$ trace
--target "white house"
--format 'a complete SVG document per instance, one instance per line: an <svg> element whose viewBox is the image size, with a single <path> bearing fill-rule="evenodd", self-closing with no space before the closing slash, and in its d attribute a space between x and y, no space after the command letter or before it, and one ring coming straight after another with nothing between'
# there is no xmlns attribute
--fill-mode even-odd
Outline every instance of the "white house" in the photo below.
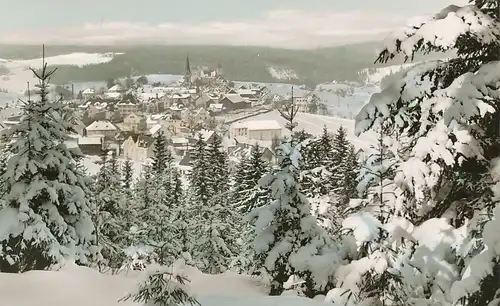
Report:
<svg viewBox="0 0 500 306"><path fill-rule="evenodd" d="M139 105L129 100L123 100L115 104L117 109L123 117L125 117L133 113L139 112L138 111L139 109Z"/></svg>
<svg viewBox="0 0 500 306"><path fill-rule="evenodd" d="M243 137L254 140L258 140L271 141L275 138L281 138L282 134L282 128L279 123L275 120L257 120L255 121L249 121L241 122L233 124L232 128L230 133L232 138Z"/></svg>
<svg viewBox="0 0 500 306"><path fill-rule="evenodd" d="M103 136L109 138L113 138L116 134L118 130L116 126L115 126L110 122L106 120L97 120L99 121L95 121L91 124L85 128L86 135L87 137L98 136Z"/></svg>
<svg viewBox="0 0 500 306"><path fill-rule="evenodd" d="M85 98L85 100L94 96L95 94L95 90L92 88L88 88L83 91L82 92L82 96L84 100Z"/></svg>
<svg viewBox="0 0 500 306"><path fill-rule="evenodd" d="M122 146L123 151L125 158L129 158L134 161L145 161L150 158L154 155L153 147L154 143L154 138L149 136L143 135L136 136L131 136L125 140Z"/></svg>
<svg viewBox="0 0 500 306"><path fill-rule="evenodd" d="M142 131L146 129L147 127L146 118L143 116L139 115L135 113L130 113L129 115L124 118L123 123L127 128L128 130L136 132Z"/></svg>

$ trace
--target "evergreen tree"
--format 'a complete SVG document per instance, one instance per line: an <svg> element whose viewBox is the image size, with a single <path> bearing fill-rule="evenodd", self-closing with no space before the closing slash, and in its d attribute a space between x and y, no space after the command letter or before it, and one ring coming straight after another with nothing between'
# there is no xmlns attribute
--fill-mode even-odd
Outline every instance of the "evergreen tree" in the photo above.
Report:
<svg viewBox="0 0 500 306"><path fill-rule="evenodd" d="M110 151L101 154L101 167L96 180L95 197L97 208L96 230L99 244L102 248L102 254L108 266L114 268L118 268L122 265L125 255L123 251L128 241L128 217L128 199L121 184L120 173L118 170L118 164L115 151Z"/></svg>
<svg viewBox="0 0 500 306"><path fill-rule="evenodd" d="M179 275L177 271L172 272L171 269L164 267L155 267L147 272L147 278L145 282L141 283L137 291L124 297L119 301L126 301L131 300L136 303L146 306L178 306L191 305L189 306L201 305L190 293L186 285L188 281L183 275Z"/></svg>
<svg viewBox="0 0 500 306"><path fill-rule="evenodd" d="M206 150L206 158L209 163L209 174L211 174L204 179L208 180L210 185L209 188L211 195L213 196L219 193L226 192L229 190L229 178L228 163L228 159L227 155L222 146L222 138L216 133L214 133L212 142L208 146Z"/></svg>
<svg viewBox="0 0 500 306"><path fill-rule="evenodd" d="M166 139L163 131L159 131L155 137L153 152L152 163L152 170L155 175L160 175L164 172L168 165L170 161L168 160L170 151L166 145ZM171 152L170 157L171 159Z"/></svg>
<svg viewBox="0 0 500 306"><path fill-rule="evenodd" d="M345 161L347 157L350 143L347 139L347 130L342 126L341 125L334 136L333 142L333 146L329 146L330 151L333 147L333 162L335 165L339 165ZM322 147L322 149L327 149L324 147Z"/></svg>
<svg viewBox="0 0 500 306"><path fill-rule="evenodd" d="M1 239L0 268L3 272L21 272L31 270L45 269L54 264L59 263L66 257L75 258L78 264L88 264L97 259L99 255L95 234L95 227L92 218L93 208L90 199L91 193L84 175L79 168L75 159L79 153L77 149L68 149L65 142L70 139L67 131L72 129L71 123L63 119L67 110L60 101L49 101L48 96L48 80L55 70L49 71L44 61L42 69L38 71L32 70L39 82L37 87L40 98L35 102L29 97L23 108L23 115L19 123L11 128L6 136L9 141L13 141L11 152L3 178L6 193L4 206L0 209L0 215L3 220L9 220L10 224Z"/></svg>
<svg viewBox="0 0 500 306"><path fill-rule="evenodd" d="M371 244L370 248L363 248L344 271L361 271L370 262L384 268L369 269L352 279L352 273L339 278L340 285L348 278L352 285L342 285L348 295L352 297L347 305L363 304L422 305L486 305L495 300L499 286L499 251L491 249L499 242L498 226L490 213L499 202L493 196L498 187L491 187L497 179L490 169L498 155L499 102L497 93L500 79L498 22L500 10L498 1L476 0L473 5L462 7L453 5L428 18L422 18L388 37L377 61L384 62L400 55L410 60L418 52L457 51L451 59L433 61L417 64L372 97L356 117L356 133L383 130L387 150L395 162L393 169L394 177L380 181L381 176L373 175L373 185L367 193L368 202L373 203L361 212L348 217L343 225L353 231L353 235L360 244ZM453 32L440 32L444 24L455 24ZM362 234L358 229L369 224L371 230ZM387 168L384 163L373 163L381 169Z"/></svg>
<svg viewBox="0 0 500 306"><path fill-rule="evenodd" d="M183 198L184 192L180 174L177 168L173 166L172 167L171 171L172 183L172 199L173 201L176 205L180 205L179 204Z"/></svg>
<svg viewBox="0 0 500 306"><path fill-rule="evenodd" d="M133 163L129 157L127 157L124 163L122 168L123 178L123 185L126 189L130 189L132 184L133 176Z"/></svg>
<svg viewBox="0 0 500 306"><path fill-rule="evenodd" d="M240 164L236 175L237 181L235 182L235 186L232 191L233 195L233 204L242 214L246 214L255 208L262 206L262 204L266 203L269 198L269 190L262 188L258 185L259 180L269 171L269 166L267 162L263 160L261 148L257 142L251 148L249 158L244 158Z"/></svg>
<svg viewBox="0 0 500 306"><path fill-rule="evenodd" d="M216 136L208 148L200 134L191 152L192 160L192 169L190 174L191 190L188 209L192 214L188 217L191 224L189 227L193 229L194 240L190 251L196 266L206 273L219 273L224 271L229 267L231 260L237 253L236 237L238 233L233 230L236 226L238 217L229 204L227 158L221 148L220 137Z"/></svg>
<svg viewBox="0 0 500 306"><path fill-rule="evenodd" d="M204 205L208 205L208 201L210 200L212 194L210 189L213 185L210 184L214 181L211 177L210 169L210 165L207 156L207 151L206 144L203 139L200 133L199 136L190 152L191 156L191 164L190 181L190 185L193 191L193 195L197 201L199 201Z"/></svg>
<svg viewBox="0 0 500 306"><path fill-rule="evenodd" d="M271 278L271 295L280 295L284 290L283 284L293 275L300 277L305 281L305 294L312 297L318 292L323 291L328 285L329 281L318 274L319 269L331 271L338 262L333 243L322 229L317 224L317 220L311 215L309 202L300 192L300 187L297 181L300 164L300 147L295 139L291 138L278 147L279 171L269 174L260 180L261 185L272 190L273 200L266 205L254 210L249 216L254 222L256 234L254 243L257 265L265 269ZM293 120L297 112L293 104L285 110L279 111L288 122L286 126L292 133L296 124ZM316 258L329 257L331 266L315 266ZM307 252L308 256L301 256L302 252Z"/></svg>

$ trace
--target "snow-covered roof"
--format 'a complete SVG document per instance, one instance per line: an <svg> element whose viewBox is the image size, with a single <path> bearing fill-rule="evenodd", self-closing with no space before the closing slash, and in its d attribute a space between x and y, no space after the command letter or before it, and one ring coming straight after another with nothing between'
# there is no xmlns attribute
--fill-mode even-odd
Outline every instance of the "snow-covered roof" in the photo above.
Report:
<svg viewBox="0 0 500 306"><path fill-rule="evenodd" d="M118 129L113 125L113 124L106 120L100 120L98 121L94 121L93 123L86 127L86 130L89 131L89 130L96 131L114 131Z"/></svg>
<svg viewBox="0 0 500 306"><path fill-rule="evenodd" d="M113 98L117 99L121 97L121 94L118 92L106 92L105 95L106 96L109 98Z"/></svg>
<svg viewBox="0 0 500 306"><path fill-rule="evenodd" d="M88 88L86 89L81 93L84 94L94 94L95 92L96 91L92 88Z"/></svg>
<svg viewBox="0 0 500 306"><path fill-rule="evenodd" d="M243 95L251 95L255 94L255 91L250 89L239 89L238 92L238 94Z"/></svg>
<svg viewBox="0 0 500 306"><path fill-rule="evenodd" d="M199 132L202 136L202 138L205 142L206 141L214 134L214 131L210 130L202 130Z"/></svg>
<svg viewBox="0 0 500 306"><path fill-rule="evenodd" d="M122 90L122 88L119 84L115 84L115 85L108 89L108 92L116 92Z"/></svg>
<svg viewBox="0 0 500 306"><path fill-rule="evenodd" d="M187 138L183 137L174 137L172 138L171 139L172 143L175 144L185 144L189 143L189 140Z"/></svg>
<svg viewBox="0 0 500 306"><path fill-rule="evenodd" d="M102 140L101 137L80 137L78 140L78 144L81 145L98 145L102 144Z"/></svg>
<svg viewBox="0 0 500 306"><path fill-rule="evenodd" d="M212 105L211 103L209 108L214 109L221 109L223 108L223 104L219 103L213 103Z"/></svg>
<svg viewBox="0 0 500 306"><path fill-rule="evenodd" d="M149 129L149 134L151 135L155 135L157 132L161 130L162 126L161 124L157 124L153 126Z"/></svg>
<svg viewBox="0 0 500 306"><path fill-rule="evenodd" d="M186 99L190 97L190 94L188 93L185 93L181 94L175 94L171 97L174 99Z"/></svg>
<svg viewBox="0 0 500 306"><path fill-rule="evenodd" d="M229 99L232 103L241 103L246 101L239 95L241 94L227 94L226 93L225 98Z"/></svg>

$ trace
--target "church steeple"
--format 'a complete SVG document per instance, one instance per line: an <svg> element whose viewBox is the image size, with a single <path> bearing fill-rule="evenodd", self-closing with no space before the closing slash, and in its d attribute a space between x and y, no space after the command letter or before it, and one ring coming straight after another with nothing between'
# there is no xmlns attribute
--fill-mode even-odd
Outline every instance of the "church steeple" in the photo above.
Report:
<svg viewBox="0 0 500 306"><path fill-rule="evenodd" d="M186 58L186 62L184 80L183 85L189 87L193 84L191 84L192 77L190 64L189 59L189 55L187 55Z"/></svg>
<svg viewBox="0 0 500 306"><path fill-rule="evenodd" d="M187 55L186 60L186 64L185 71L186 77L187 75L191 76L191 71L189 59L189 55Z"/></svg>

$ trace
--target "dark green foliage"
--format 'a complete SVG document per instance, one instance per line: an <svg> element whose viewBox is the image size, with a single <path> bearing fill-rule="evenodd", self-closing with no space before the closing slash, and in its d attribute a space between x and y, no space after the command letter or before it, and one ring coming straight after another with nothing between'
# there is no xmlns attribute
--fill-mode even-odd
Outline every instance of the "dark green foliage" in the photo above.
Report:
<svg viewBox="0 0 500 306"><path fill-rule="evenodd" d="M133 175L133 163L130 158L127 158L124 163L122 170L123 178L123 186L128 189L130 189L132 185Z"/></svg>
<svg viewBox="0 0 500 306"><path fill-rule="evenodd" d="M168 165L172 163L172 156L170 151L166 144L166 138L163 131L159 131L155 137L152 160L153 160L152 166L152 170L155 175L160 175L164 173L168 166Z"/></svg>
<svg viewBox="0 0 500 306"><path fill-rule="evenodd" d="M212 194L210 189L212 186L210 180L211 180L210 167L209 161L207 159L207 148L206 144L203 139L200 133L195 143L193 148L190 152L191 156L191 166L192 168L190 174L190 184L194 197L199 201L205 205L207 205L210 199Z"/></svg>

